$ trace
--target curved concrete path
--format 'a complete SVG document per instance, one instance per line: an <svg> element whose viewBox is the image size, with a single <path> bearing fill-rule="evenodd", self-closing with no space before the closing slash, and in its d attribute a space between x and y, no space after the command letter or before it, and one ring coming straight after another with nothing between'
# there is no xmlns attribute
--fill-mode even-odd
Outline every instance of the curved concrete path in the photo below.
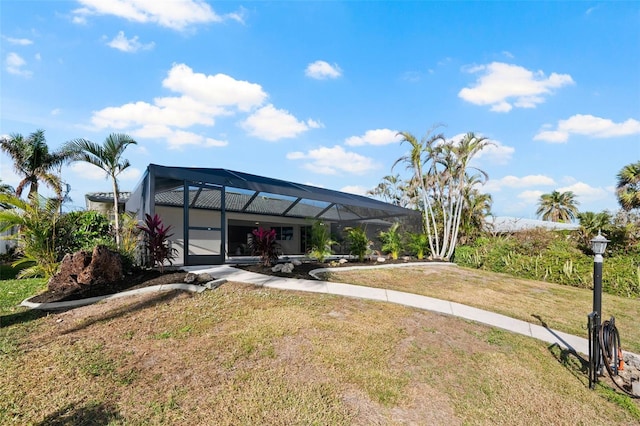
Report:
<svg viewBox="0 0 640 426"><path fill-rule="evenodd" d="M207 272L216 278L215 283L231 281L278 289L330 294L365 299L388 302L458 317L538 339L551 344L556 344L563 348L577 353L588 354L589 348L588 339L572 335L542 326L458 303L405 292L355 285L316 280L294 279L277 277L250 272L227 265L212 266L210 267L202 266L182 267L187 271L197 273ZM206 290L207 286L188 284L169 284L138 289L107 296L101 296L83 300L42 304L29 302L29 298L22 302L22 306L47 310L64 309L91 304L99 301L139 294L177 289L198 292ZM425 265L436 267L452 263L428 263L421 264L417 263L372 266L366 267L341 267L340 270L384 268ZM326 271L326 268L312 271L312 275ZM638 355L625 351L629 356L638 359ZM329 270L336 272L335 268Z"/></svg>
<svg viewBox="0 0 640 426"><path fill-rule="evenodd" d="M557 344L561 347L577 353L588 354L589 347L588 339L572 335L517 319L472 307L462 304L404 292L347 284L313 280L280 278L246 271L226 265L210 267L183 267L188 271L201 273L206 272L217 278L223 278L229 281L241 282L270 288L330 294L395 303L407 306L439 313L451 315L535 338L551 344ZM383 265L367 267L341 267L340 271L358 268L378 268L406 266L415 266L420 265L415 263L397 265ZM423 264L433 267L444 265L451 266L451 263L441 264L431 262ZM314 270L315 274L323 270ZM337 269L331 269L334 273Z"/></svg>

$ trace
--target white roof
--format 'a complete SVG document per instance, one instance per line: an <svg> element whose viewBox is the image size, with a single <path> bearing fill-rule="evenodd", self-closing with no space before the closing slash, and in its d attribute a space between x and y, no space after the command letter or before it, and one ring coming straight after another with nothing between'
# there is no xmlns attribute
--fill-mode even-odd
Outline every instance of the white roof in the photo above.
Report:
<svg viewBox="0 0 640 426"><path fill-rule="evenodd" d="M546 221L534 219L519 218L515 217L502 216L500 217L491 217L487 218L487 223L489 230L502 233L509 232L516 232L530 229L541 228L552 230L576 230L580 228L579 224L573 223L566 223Z"/></svg>

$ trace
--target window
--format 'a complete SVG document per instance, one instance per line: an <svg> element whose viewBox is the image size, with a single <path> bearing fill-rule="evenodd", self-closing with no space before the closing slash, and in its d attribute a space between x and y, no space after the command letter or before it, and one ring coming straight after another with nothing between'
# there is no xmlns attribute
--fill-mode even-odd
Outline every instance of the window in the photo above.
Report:
<svg viewBox="0 0 640 426"><path fill-rule="evenodd" d="M293 240L293 227L273 227L270 229L275 229L276 233L276 240L281 241L289 240Z"/></svg>

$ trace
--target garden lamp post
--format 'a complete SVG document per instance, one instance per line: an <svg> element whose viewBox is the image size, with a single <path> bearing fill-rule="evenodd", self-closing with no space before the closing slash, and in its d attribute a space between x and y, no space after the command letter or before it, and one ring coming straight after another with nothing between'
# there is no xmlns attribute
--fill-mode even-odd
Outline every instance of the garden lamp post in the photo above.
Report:
<svg viewBox="0 0 640 426"><path fill-rule="evenodd" d="M602 290L602 277L603 257L608 241L599 231L598 235L591 240L591 247L594 254L594 270L593 279L594 283L593 306L593 312L597 313L598 317L601 318Z"/></svg>

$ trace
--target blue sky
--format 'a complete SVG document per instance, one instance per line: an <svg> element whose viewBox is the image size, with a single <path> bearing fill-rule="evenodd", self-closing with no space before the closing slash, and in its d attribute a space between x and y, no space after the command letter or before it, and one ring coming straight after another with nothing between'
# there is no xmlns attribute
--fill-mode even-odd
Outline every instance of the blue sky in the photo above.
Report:
<svg viewBox="0 0 640 426"><path fill-rule="evenodd" d="M390 168L408 147L398 142L397 131L408 131L421 138L435 125L451 139L471 130L495 142L476 159L475 165L490 174L484 190L493 196L493 214L533 218L540 195L554 190L575 192L581 211L618 210L615 194L616 175L623 166L640 160L640 1L469 2L406 2L402 1L298 2L172 0L161 2L136 0L23 1L1 0L0 7L0 136L44 129L49 146L55 149L66 141L80 137L101 143L111 132L127 133L139 142L124 154L133 166L119 177L122 190L133 189L149 163L190 167L220 167L360 194L376 186L386 174L407 174L403 167ZM62 168L63 179L71 185L72 206L84 206L85 192L110 190L110 183L99 170L83 163ZM4 183L18 184L9 159L0 155L0 176Z"/></svg>

